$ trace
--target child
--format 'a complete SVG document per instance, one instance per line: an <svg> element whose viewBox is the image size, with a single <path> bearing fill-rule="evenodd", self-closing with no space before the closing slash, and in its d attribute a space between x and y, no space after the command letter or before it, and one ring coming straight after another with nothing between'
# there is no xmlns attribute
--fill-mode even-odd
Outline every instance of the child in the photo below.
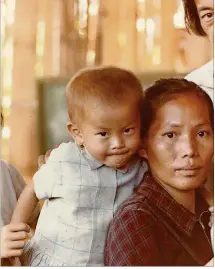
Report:
<svg viewBox="0 0 215 269"><path fill-rule="evenodd" d="M29 216L40 198L46 200L40 215L34 237L27 248L29 249L24 258L24 265L39 266L102 266L104 262L104 247L108 226L115 212L121 203L130 197L135 186L140 182L147 167L136 154L140 145L140 109L143 97L142 86L135 76L128 71L114 67L106 67L102 68L86 69L77 74L69 83L66 89L66 98L70 120L68 124L68 129L76 143L63 143L57 149L53 150L47 162L35 175L33 179L24 190L19 200L11 221L13 223L28 221Z"/></svg>

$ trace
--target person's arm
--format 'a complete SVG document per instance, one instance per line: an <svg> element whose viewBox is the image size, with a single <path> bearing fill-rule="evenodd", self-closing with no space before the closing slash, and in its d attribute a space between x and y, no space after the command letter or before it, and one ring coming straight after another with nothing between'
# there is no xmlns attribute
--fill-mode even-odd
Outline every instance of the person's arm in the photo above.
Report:
<svg viewBox="0 0 215 269"><path fill-rule="evenodd" d="M24 223L28 223L32 214L33 211L36 210L37 205L39 200L38 199L35 193L34 188L34 182L32 179L29 184L27 184L20 196L19 198L16 206L11 219L11 223L19 223L23 222Z"/></svg>
<svg viewBox="0 0 215 269"><path fill-rule="evenodd" d="M12 183L14 187L14 190L16 194L17 200L18 200L21 194L26 186L26 183L24 179L20 173L13 165L9 165L10 172ZM36 225L37 221L40 211L40 204L38 203L36 208L31 214L31 216L28 222L28 223L33 229Z"/></svg>
<svg viewBox="0 0 215 269"><path fill-rule="evenodd" d="M129 210L123 210L121 214L115 215L113 220L109 228L108 234L106 239L106 243L104 257L104 262L105 266L159 266L163 265L163 261L159 249L159 247L156 241L155 234L152 221L150 221L150 217L140 212L135 211Z"/></svg>
<svg viewBox="0 0 215 269"><path fill-rule="evenodd" d="M30 231L30 227L27 224L23 223L17 223L15 224L10 224L6 225L1 228L1 258L5 259L6 258L20 256L22 253L25 242L27 235Z"/></svg>

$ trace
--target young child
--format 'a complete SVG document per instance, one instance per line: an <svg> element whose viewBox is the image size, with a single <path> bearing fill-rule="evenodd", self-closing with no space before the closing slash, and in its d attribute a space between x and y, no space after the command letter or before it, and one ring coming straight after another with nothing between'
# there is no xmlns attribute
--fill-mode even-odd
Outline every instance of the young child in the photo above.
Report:
<svg viewBox="0 0 215 269"><path fill-rule="evenodd" d="M108 226L115 212L122 202L129 198L133 192L134 187L140 182L147 167L136 154L140 145L140 109L143 98L143 93L141 84L131 72L115 67L86 69L78 73L68 84L66 90L66 98L70 120L67 127L75 142L63 143L57 149L53 150L47 162L35 175L33 179L24 190L18 202L11 221L12 223L27 222L30 214L40 198L46 200L41 212L33 239L26 246L26 254L24 258L24 265L39 266L102 266L104 262L104 247Z"/></svg>

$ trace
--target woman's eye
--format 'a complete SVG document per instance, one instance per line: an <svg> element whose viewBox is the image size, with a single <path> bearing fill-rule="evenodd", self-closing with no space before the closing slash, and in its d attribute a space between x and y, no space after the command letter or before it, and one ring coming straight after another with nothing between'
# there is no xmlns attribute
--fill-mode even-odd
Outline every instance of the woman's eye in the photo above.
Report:
<svg viewBox="0 0 215 269"><path fill-rule="evenodd" d="M208 135L209 134L205 131L202 131L198 132L198 134L199 137L204 137Z"/></svg>
<svg viewBox="0 0 215 269"><path fill-rule="evenodd" d="M109 134L106 132L101 132L97 134L101 136L104 137L105 137Z"/></svg>
<svg viewBox="0 0 215 269"><path fill-rule="evenodd" d="M165 137L170 138L170 139L175 137L175 134L171 132L164 134Z"/></svg>
<svg viewBox="0 0 215 269"><path fill-rule="evenodd" d="M206 22L210 21L212 19L213 15L211 12L209 13L207 13L202 16L202 19Z"/></svg>
<svg viewBox="0 0 215 269"><path fill-rule="evenodd" d="M124 130L125 135L126 134L130 134L133 130L135 128L128 128Z"/></svg>

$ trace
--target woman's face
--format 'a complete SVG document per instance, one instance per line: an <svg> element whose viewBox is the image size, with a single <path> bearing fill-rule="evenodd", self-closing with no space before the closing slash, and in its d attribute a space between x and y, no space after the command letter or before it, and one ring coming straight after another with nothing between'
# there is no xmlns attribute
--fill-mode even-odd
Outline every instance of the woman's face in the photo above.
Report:
<svg viewBox="0 0 215 269"><path fill-rule="evenodd" d="M152 173L157 180L163 185L174 189L178 191L187 191L196 189L204 183L209 172L213 154L213 132L210 121L209 114L206 102L192 94L183 96L179 96L175 99L166 103L160 107L157 111L156 117L149 130L147 139L145 141L145 153Z"/></svg>
<svg viewBox="0 0 215 269"><path fill-rule="evenodd" d="M213 32L214 14L214 5L213 0L195 0L195 2L200 20L201 25L204 31L207 35L211 43L213 44Z"/></svg>

